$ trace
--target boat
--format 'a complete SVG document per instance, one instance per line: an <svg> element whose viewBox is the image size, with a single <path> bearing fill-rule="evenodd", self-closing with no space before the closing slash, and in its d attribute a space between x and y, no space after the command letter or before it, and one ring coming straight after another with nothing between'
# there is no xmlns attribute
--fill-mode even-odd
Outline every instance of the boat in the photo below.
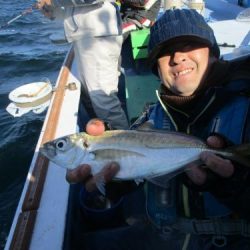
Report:
<svg viewBox="0 0 250 250"><path fill-rule="evenodd" d="M26 180L4 250L28 250L39 250L50 249L54 250L65 249L75 249L79 231L89 230L87 221L82 213L81 200L84 194L84 190L80 184L70 184L65 180L66 170L56 166L39 153L40 145L55 138L84 130L86 124L88 120L88 114L80 102L81 98L80 85L77 75L73 49L71 47L60 70L47 113L38 141ZM119 94L122 102L125 106L131 124L137 118L145 106L156 100L155 91L158 87L159 82L146 66L147 48L149 28L131 32L130 36L124 43L122 54L124 51L123 72L120 81L120 89ZM214 29L217 40L220 45L222 57L228 60L236 60L250 55L250 15L245 14L241 11L250 11L247 7L239 6L236 1L212 0L206 0L205 13L209 24ZM136 210L130 202L130 211L134 212L139 215L145 212L137 201ZM135 198L132 194L127 201ZM120 225L111 225L115 227Z"/></svg>

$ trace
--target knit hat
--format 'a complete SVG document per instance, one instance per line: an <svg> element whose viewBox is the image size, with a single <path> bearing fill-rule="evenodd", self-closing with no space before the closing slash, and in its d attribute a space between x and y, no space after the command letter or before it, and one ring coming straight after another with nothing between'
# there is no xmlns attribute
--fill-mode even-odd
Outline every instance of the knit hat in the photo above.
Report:
<svg viewBox="0 0 250 250"><path fill-rule="evenodd" d="M198 41L208 45L213 55L219 58L220 52L213 30L211 28L200 14L196 10L192 9L172 9L166 11L155 23L150 30L150 36L148 48L149 56L150 61L153 63L153 68L156 64L156 61L160 54L163 48L165 48L172 43L179 40L186 41L190 39L192 41Z"/></svg>

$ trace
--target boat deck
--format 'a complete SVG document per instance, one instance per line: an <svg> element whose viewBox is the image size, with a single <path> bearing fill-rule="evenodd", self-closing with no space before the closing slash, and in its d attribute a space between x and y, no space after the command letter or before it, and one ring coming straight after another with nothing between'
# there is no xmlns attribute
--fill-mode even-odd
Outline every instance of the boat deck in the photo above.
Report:
<svg viewBox="0 0 250 250"><path fill-rule="evenodd" d="M62 75L63 68L58 78L57 87L62 80L64 83L64 88L70 83L75 82L77 88L74 92L69 89L65 89L61 92L63 100L63 104L60 108L55 105L56 94L53 98L47 114L24 187L16 213L5 248L5 250L12 249L23 249L38 250L51 249L55 250L60 249L74 249L73 245L79 240L77 233L85 231L86 228L79 209L79 197L80 185L69 185L65 179L65 170L57 167L50 163L46 166L38 163L39 157L39 148L42 142L64 135L77 132L83 130L88 118L86 111L84 109L78 110L78 105L80 98L80 84L77 74L74 61L72 67L67 66L69 71L67 77ZM237 6L236 0L222 1L206 0L206 17L209 21L209 24L214 28L216 37L220 44L234 45L237 47L242 46L243 50L235 49L235 47L221 47L221 54L227 59L232 60L250 53L249 52L249 42L250 38L249 31L249 22L237 22L235 19L244 8ZM130 40L124 43L123 51L124 55L122 64L124 73L121 77L119 95L123 104L126 108L129 119L132 121L136 118L148 102L155 101L155 95L150 95L158 88L159 82L150 72L144 59L134 60L132 54L128 54L132 51ZM138 208L138 212L131 204L131 209L137 213L144 213L143 208ZM51 119L51 114L59 111L58 119ZM55 131L51 132L56 127ZM43 176L40 175L44 172Z"/></svg>

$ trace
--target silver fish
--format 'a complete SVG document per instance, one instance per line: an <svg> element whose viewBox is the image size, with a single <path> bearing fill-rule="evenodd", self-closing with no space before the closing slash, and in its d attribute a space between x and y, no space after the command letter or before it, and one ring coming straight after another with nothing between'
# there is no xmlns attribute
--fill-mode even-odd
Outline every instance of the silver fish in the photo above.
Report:
<svg viewBox="0 0 250 250"><path fill-rule="evenodd" d="M101 136L92 136L85 133L84 132L62 137L44 144L40 151L54 163L64 168L73 169L83 163L91 165L92 174L97 174L108 163L112 161L119 163L120 169L115 178L125 180L136 180L149 179L172 173L184 168L188 164L192 162L199 161L199 156L202 151L210 151L229 159L234 159L241 162L242 164L250 166L249 160L243 158L237 154L250 154L250 144L241 145L231 149L219 150L210 148L201 140L195 137L181 133L173 132L140 131L128 130L105 131Z"/></svg>

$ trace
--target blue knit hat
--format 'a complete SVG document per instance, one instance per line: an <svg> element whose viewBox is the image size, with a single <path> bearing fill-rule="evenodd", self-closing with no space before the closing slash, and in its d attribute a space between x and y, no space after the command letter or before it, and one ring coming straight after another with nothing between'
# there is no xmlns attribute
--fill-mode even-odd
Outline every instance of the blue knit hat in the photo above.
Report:
<svg viewBox="0 0 250 250"><path fill-rule="evenodd" d="M149 56L151 62L155 65L157 59L161 53L162 49L165 48L173 42L175 42L179 39L183 41L189 40L195 40L207 44L214 56L216 56L218 59L220 55L220 51L213 31L204 19L196 10L192 9L176 9L172 10L167 10L155 23L150 30L150 36L148 48Z"/></svg>

